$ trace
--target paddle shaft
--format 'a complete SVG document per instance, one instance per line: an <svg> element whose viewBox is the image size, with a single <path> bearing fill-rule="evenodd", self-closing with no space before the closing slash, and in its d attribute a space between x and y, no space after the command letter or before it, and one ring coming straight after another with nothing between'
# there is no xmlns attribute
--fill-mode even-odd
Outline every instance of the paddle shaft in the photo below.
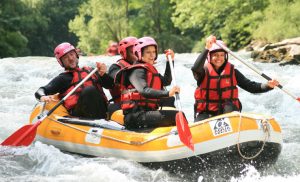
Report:
<svg viewBox="0 0 300 182"><path fill-rule="evenodd" d="M245 65L252 70L264 78L269 81L273 79L271 78L253 66L249 64L244 61L243 60L243 59L238 56L229 49L221 44L217 42L215 43L219 46L234 57L235 58ZM279 88L287 94L293 98L297 100L300 99L298 98L294 95L285 89L284 89L282 85L279 84L277 87Z"/></svg>
<svg viewBox="0 0 300 182"><path fill-rule="evenodd" d="M169 56L168 54L168 58L170 66L172 78L174 86L177 86L176 81L175 75L174 72L173 61L170 54ZM180 97L178 93L175 93L175 98L178 108L179 111L182 111L181 103L180 101Z"/></svg>
<svg viewBox="0 0 300 182"><path fill-rule="evenodd" d="M180 93L175 93L175 100L177 104L178 108L178 111L175 117L176 125L178 134L181 142L186 146L193 151L194 151L194 146L192 138L192 135L189 127L188 122L182 110L179 94ZM176 81L174 69L173 65L173 61L171 55L168 55L169 64L171 71L172 78L174 86L177 86Z"/></svg>
<svg viewBox="0 0 300 182"><path fill-rule="evenodd" d="M95 68L96 69L92 70L93 71L89 73L80 83L76 85L76 87L71 90L65 97L62 97L64 98L60 100L60 102L55 105L47 114L47 116L51 115L61 104L63 104L64 101L71 95L86 81L99 69ZM45 119L44 117L41 119Z"/></svg>
<svg viewBox="0 0 300 182"><path fill-rule="evenodd" d="M22 146L20 145L26 146L30 145L34 139L36 134L37 127L41 124L43 120L54 112L67 98L71 95L88 79L97 71L97 68L96 68L91 72L74 88L58 103L45 115L39 119L36 123L30 125L26 125L19 129L10 136L0 144L2 145L17 146Z"/></svg>

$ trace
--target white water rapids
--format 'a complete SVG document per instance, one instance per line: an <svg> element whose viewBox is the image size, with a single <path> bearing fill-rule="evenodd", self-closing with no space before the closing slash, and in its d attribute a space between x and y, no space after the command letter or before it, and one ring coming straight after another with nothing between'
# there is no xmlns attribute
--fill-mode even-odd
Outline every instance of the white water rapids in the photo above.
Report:
<svg viewBox="0 0 300 182"><path fill-rule="evenodd" d="M52 146L50 146L37 142L28 147L9 149L13 155L3 155L3 151L9 150L1 146L0 149L0 168L0 181L121 181L125 182L134 181L220 181L217 176L211 175L209 176L201 175L194 179L174 175L162 170L155 170L149 169L137 163L113 158L90 158L62 152ZM41 86L45 85L54 77L59 74L62 70L54 58L44 57L22 57L18 58L10 58L0 59L0 142L1 142L21 127L28 123L30 113L37 101L34 97L34 92ZM279 88L263 94L252 94L240 89L240 97L243 107L243 112L247 112L260 113L273 116L278 121L282 128L283 140L283 147L277 163L269 168L262 171L258 171L251 166L245 167L243 176L237 177L230 177L230 181L300 181L300 103L283 92ZM188 119L193 121L193 108L194 98L193 98L196 82L193 78L190 68L199 54L176 54L175 68L177 83L181 88L181 100L183 109ZM270 77L278 79L285 88L298 97L300 96L300 72L299 66L286 66L282 67L277 64L261 63L253 63L246 59L260 70ZM94 66L96 60L106 63L108 66L120 57L84 57L80 58L80 65L87 65ZM238 61L232 60L231 62L247 77L258 82L267 82ZM165 57L160 54L157 66L161 74L164 70L165 66ZM249 58L249 55L240 53L240 57Z"/></svg>

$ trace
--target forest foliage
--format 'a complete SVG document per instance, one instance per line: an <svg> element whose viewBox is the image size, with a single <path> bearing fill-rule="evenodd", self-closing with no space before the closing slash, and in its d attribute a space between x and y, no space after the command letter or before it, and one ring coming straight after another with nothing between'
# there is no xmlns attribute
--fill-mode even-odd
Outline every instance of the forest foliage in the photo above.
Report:
<svg viewBox="0 0 300 182"><path fill-rule="evenodd" d="M56 0L0 0L0 57L35 56L53 56L53 50L56 45L62 42L69 42L79 47L85 52L91 54L104 54L109 42L113 41L117 42L128 35L137 37L148 36L155 38L161 51L170 47L179 53L186 52L198 52L202 50L205 39L208 35L213 34L225 41L231 49L236 50L245 46L253 40L261 40L274 42L289 38L300 36L300 0L294 0L179 0Z"/></svg>

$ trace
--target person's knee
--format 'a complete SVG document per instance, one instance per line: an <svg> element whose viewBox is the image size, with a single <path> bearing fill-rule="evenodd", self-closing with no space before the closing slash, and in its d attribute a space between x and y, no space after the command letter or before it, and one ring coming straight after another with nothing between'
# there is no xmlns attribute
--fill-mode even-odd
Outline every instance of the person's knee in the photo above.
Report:
<svg viewBox="0 0 300 182"><path fill-rule="evenodd" d="M124 126L128 129L136 129L146 127L148 126L145 125L146 121L146 116L144 112L136 112L132 113L129 113L124 116Z"/></svg>
<svg viewBox="0 0 300 182"><path fill-rule="evenodd" d="M194 120L195 122L203 120L208 118L212 116L211 115L207 113L197 113L195 119Z"/></svg>
<svg viewBox="0 0 300 182"><path fill-rule="evenodd" d="M112 104L108 104L108 108L107 111L109 114L109 118L110 118L112 114L116 111L121 109L121 105L118 103L110 103Z"/></svg>
<svg viewBox="0 0 300 182"><path fill-rule="evenodd" d="M162 107L166 106L164 107L175 107L174 102L175 104L175 98L173 97L170 97L166 98L162 98L160 101L160 106Z"/></svg>
<svg viewBox="0 0 300 182"><path fill-rule="evenodd" d="M106 113L107 111L107 105L106 101L102 96L96 87L92 86L88 86L90 87L85 87L81 92L78 100L74 110L74 113L77 113L75 114L82 117L97 118L101 119L107 117Z"/></svg>
<svg viewBox="0 0 300 182"><path fill-rule="evenodd" d="M232 102L228 102L224 104L223 107L223 113L227 113L235 111L239 111L238 107L233 103Z"/></svg>

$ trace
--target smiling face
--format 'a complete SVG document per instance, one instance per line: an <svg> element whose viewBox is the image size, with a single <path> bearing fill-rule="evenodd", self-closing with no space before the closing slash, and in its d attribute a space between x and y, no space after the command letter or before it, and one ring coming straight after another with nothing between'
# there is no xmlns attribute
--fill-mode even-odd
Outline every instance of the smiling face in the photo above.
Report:
<svg viewBox="0 0 300 182"><path fill-rule="evenodd" d="M210 62L214 67L217 70L224 64L225 60L225 52L214 52L209 56L211 56L211 60Z"/></svg>
<svg viewBox="0 0 300 182"><path fill-rule="evenodd" d="M61 57L61 61L62 61L65 68L66 69L75 69L78 65L78 60L77 55L75 51L75 50L69 52L68 53Z"/></svg>
<svg viewBox="0 0 300 182"><path fill-rule="evenodd" d="M152 46L148 46L143 49L142 54L142 61L153 65L155 63L156 59L156 47L151 45Z"/></svg>

